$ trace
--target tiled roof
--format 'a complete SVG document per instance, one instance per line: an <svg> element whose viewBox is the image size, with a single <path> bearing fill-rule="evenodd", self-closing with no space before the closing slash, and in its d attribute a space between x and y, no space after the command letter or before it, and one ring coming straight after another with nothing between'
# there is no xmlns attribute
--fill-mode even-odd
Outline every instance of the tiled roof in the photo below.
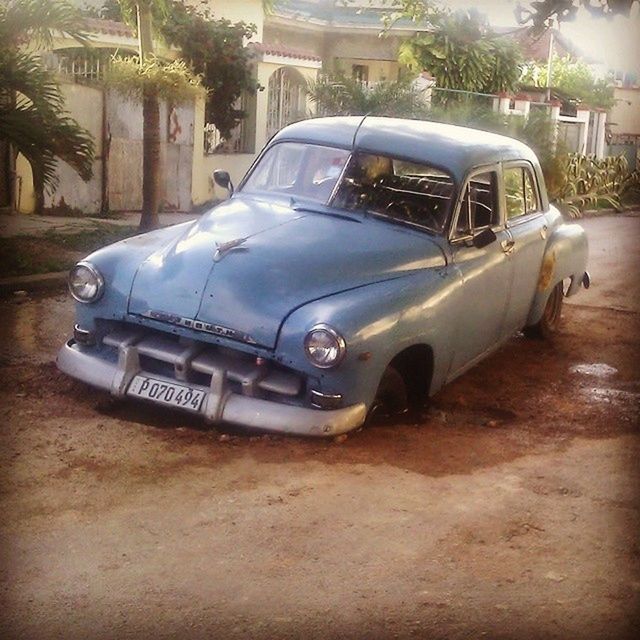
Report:
<svg viewBox="0 0 640 640"><path fill-rule="evenodd" d="M586 56L566 37L556 29L546 30L541 35L533 35L529 29L525 27L519 28L495 28L494 31L514 39L519 45L525 60L546 61L548 57L550 38L552 32L554 37L553 48L554 54L561 57L569 56L573 59L579 58L591 63L592 58Z"/></svg>
<svg viewBox="0 0 640 640"><path fill-rule="evenodd" d="M122 22L111 20L96 18L85 18L84 22L86 30L91 33L101 33L111 35L126 37L134 37L134 30L126 24Z"/></svg>
<svg viewBox="0 0 640 640"><path fill-rule="evenodd" d="M271 55L292 58L311 60L321 62L321 57L311 52L291 48L276 44L254 43L250 43L250 47L254 50L267 55Z"/></svg>
<svg viewBox="0 0 640 640"><path fill-rule="evenodd" d="M395 11L393 3L389 1L388 6L349 5L341 0L275 0L273 11L274 16L305 22L313 23L327 27L356 28L366 28L380 30L384 27L383 17ZM392 28L399 29L422 30L426 25L418 25L407 18L402 18L394 22Z"/></svg>

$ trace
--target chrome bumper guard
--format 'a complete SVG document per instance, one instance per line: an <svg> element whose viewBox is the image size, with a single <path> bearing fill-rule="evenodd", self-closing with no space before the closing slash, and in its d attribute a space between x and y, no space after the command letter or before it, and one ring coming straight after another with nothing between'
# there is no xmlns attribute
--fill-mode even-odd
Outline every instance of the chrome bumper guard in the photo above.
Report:
<svg viewBox="0 0 640 640"><path fill-rule="evenodd" d="M292 397L300 393L302 381L293 373L270 369L216 350L201 343L182 344L171 336L157 333L149 334L133 326L111 332L103 338L103 344L114 348L118 359L109 360L70 339L60 350L57 357L57 366L61 371L88 384L108 391L116 397L125 397L130 384L136 375L140 374L171 382L186 382L190 371L211 375L209 387L187 381L189 386L205 392L205 399L199 413L211 422L223 422L265 431L323 437L335 436L349 431L361 425L366 418L366 406L361 403L334 410L319 410L255 397L263 391ZM144 371L141 365L141 356L145 356L173 366L174 376L170 377ZM229 380L239 383L241 394L230 389Z"/></svg>

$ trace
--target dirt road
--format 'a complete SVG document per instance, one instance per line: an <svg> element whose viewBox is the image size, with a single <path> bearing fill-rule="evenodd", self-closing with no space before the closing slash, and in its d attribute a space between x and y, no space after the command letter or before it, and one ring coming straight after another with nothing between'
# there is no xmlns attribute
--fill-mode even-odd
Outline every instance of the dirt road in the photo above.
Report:
<svg viewBox="0 0 640 640"><path fill-rule="evenodd" d="M371 427L340 443L277 438L224 437L189 418L141 406L122 404L59 375L50 361L72 323L72 308L65 295L0 301L1 385L0 393L2 593L2 638L441 638L632 638L640 625L639 399L640 317L638 302L640 216L585 220L591 238L593 289L565 308L563 329L554 346L516 336L502 350L441 392L421 421Z"/></svg>

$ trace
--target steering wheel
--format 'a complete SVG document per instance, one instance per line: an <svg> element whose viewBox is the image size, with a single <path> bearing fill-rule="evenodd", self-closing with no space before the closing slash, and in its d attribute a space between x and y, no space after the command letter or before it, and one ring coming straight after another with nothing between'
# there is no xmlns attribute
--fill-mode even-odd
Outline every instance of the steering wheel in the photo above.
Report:
<svg viewBox="0 0 640 640"><path fill-rule="evenodd" d="M406 201L400 201L396 202L392 202L387 205L385 209L385 215L395 218L405 220L412 222L418 222L415 217L412 205Z"/></svg>

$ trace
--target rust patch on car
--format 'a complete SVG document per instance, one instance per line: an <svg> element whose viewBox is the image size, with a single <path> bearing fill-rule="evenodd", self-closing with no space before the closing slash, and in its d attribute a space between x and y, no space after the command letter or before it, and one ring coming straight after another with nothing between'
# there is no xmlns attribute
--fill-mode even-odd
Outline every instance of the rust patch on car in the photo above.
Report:
<svg viewBox="0 0 640 640"><path fill-rule="evenodd" d="M555 251L546 254L543 260L538 283L538 289L541 291L548 289L553 277L556 261Z"/></svg>

